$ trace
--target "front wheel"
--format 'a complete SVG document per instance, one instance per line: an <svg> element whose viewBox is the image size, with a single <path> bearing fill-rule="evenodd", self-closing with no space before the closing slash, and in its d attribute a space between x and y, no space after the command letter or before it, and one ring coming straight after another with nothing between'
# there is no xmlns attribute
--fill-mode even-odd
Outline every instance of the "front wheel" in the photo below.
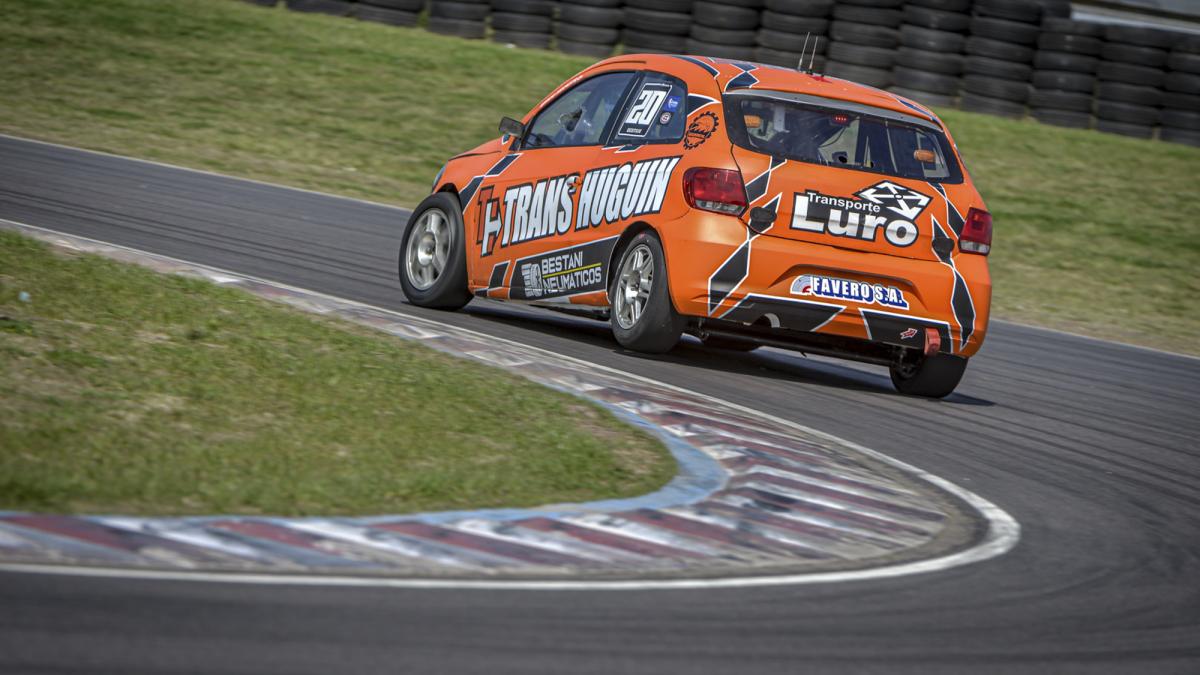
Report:
<svg viewBox="0 0 1200 675"><path fill-rule="evenodd" d="M896 390L904 394L933 398L942 398L953 392L964 375L968 359L941 353L924 358L921 362L893 364L890 368L891 378Z"/></svg>
<svg viewBox="0 0 1200 675"><path fill-rule="evenodd" d="M456 310L467 304L471 298L468 288L465 255L464 229L461 209L457 197L448 193L437 193L426 198L412 214L403 234L399 258L399 277L403 291L408 300L417 306L441 309Z"/></svg>
<svg viewBox="0 0 1200 675"><path fill-rule="evenodd" d="M669 351L678 343L686 321L675 311L670 298L665 261L660 241L652 232L642 232L632 239L624 251L609 291L611 310L610 322L617 342L628 349L649 353L663 353Z"/></svg>

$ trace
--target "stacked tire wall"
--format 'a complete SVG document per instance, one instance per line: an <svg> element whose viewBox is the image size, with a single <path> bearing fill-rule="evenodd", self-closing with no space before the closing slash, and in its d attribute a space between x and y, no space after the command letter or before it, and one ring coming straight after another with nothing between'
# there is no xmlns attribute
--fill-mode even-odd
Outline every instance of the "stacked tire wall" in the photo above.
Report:
<svg viewBox="0 0 1200 675"><path fill-rule="evenodd" d="M600 59L616 53L683 53L805 69L889 90L929 105L1016 118L1029 116L1041 123L1200 146L1200 36L1149 28L1071 21L1069 0L559 0L245 0L269 7L282 1L290 10L346 16L400 26L418 25L418 15L427 10L426 28L434 32L534 48L555 48L562 52Z"/></svg>
<svg viewBox="0 0 1200 675"><path fill-rule="evenodd" d="M890 90L928 105L951 107L957 104L965 58L962 53L970 23L971 0L910 0L903 9L903 21L899 33L900 46L896 54Z"/></svg>
<svg viewBox="0 0 1200 675"><path fill-rule="evenodd" d="M1182 143L1200 147L1200 35L1178 41L1168 58L1162 102L1160 138L1166 141Z"/></svg>

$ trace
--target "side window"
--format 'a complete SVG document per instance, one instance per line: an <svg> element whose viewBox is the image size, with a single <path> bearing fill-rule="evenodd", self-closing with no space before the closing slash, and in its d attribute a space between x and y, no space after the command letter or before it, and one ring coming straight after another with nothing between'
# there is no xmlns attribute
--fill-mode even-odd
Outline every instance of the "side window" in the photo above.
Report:
<svg viewBox="0 0 1200 675"><path fill-rule="evenodd" d="M604 132L630 81L635 76L632 72L604 74L582 82L546 106L533 121L523 144L524 148L538 148L593 145L601 143Z"/></svg>
<svg viewBox="0 0 1200 675"><path fill-rule="evenodd" d="M653 143L676 142L682 140L685 127L687 89L683 82L673 77L658 72L648 72L623 111L614 139L614 144L635 143Z"/></svg>

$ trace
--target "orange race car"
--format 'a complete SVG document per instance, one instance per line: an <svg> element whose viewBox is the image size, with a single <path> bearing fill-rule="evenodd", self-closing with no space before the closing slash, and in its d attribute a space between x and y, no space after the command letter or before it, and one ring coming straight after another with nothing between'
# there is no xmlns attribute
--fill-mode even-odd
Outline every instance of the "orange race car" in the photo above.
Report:
<svg viewBox="0 0 1200 675"><path fill-rule="evenodd" d="M434 181L433 193L414 210L404 233L398 269L407 299L419 306L458 309L474 296L523 301L609 320L618 343L637 351L666 352L687 332L714 347L744 350L769 345L887 365L898 391L941 398L954 390L986 333L991 285L986 259L991 241L991 218L969 178L947 129L930 110L903 97L835 78L765 65L692 56L623 55L593 65L560 86L521 120L502 119L501 137L451 159Z"/></svg>

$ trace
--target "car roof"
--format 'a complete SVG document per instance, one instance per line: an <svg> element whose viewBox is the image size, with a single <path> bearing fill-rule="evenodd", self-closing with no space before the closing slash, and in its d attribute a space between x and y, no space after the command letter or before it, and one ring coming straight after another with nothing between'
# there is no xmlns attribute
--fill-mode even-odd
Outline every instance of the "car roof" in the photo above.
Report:
<svg viewBox="0 0 1200 675"><path fill-rule="evenodd" d="M929 119L941 126L940 120L927 108L909 99L859 83L830 76L809 73L774 65L690 55L662 54L626 54L605 59L584 71L583 75L598 71L634 66L667 73L683 80L692 88L706 79L720 92L761 89L796 93L887 109L901 114Z"/></svg>

